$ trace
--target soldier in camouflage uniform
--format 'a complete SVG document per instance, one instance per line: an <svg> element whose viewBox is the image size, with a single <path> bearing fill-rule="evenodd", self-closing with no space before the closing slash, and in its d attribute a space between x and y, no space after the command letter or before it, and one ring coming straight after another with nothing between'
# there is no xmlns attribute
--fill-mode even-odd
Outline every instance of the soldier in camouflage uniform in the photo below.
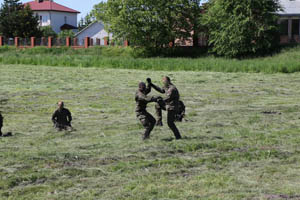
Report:
<svg viewBox="0 0 300 200"><path fill-rule="evenodd" d="M162 126L162 109L166 109L167 111L167 122L169 127L173 132L176 138L177 139L181 139L181 137L180 133L175 124L176 119L176 115L178 114L180 96L178 91L176 87L171 82L170 78L168 77L163 77L163 84L164 84L163 88L161 88L157 86L152 83L150 78L147 79L147 82L149 82L151 87L152 87L157 91L163 94L166 93L167 97L162 100L166 103L166 108L164 108L164 104L160 103L156 105L156 113L158 117L157 124L157 125Z"/></svg>
<svg viewBox="0 0 300 200"><path fill-rule="evenodd" d="M136 107L136 115L142 124L145 130L143 137L144 140L150 138L150 134L154 127L156 122L155 118L149 113L147 112L146 108L148 103L153 102L158 102L156 101L160 98L159 97L155 97L147 96L151 91L151 87L148 85L147 87L146 84L144 82L140 82L142 83L139 83L139 87L138 90L135 95Z"/></svg>
<svg viewBox="0 0 300 200"><path fill-rule="evenodd" d="M72 118L71 113L68 109L64 108L64 103L65 102L61 101L56 105L58 105L58 109L53 113L52 118L52 122L54 123L54 127L59 131L66 130L71 131L73 130L71 124Z"/></svg>

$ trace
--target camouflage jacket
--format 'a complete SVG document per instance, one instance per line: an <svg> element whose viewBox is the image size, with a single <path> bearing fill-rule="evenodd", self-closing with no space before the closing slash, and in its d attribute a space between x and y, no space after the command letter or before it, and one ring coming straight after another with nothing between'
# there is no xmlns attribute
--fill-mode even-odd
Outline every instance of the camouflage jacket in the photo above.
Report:
<svg viewBox="0 0 300 200"><path fill-rule="evenodd" d="M152 87L157 91L161 93L165 93L166 94L166 98L164 98L164 102L165 100L167 110L178 110L179 102L180 97L179 92L176 87L175 85L171 84L166 87L161 88L153 84L152 83Z"/></svg>
<svg viewBox="0 0 300 200"><path fill-rule="evenodd" d="M137 91L135 95L136 107L136 113L140 113L141 112L146 111L147 104L151 102L155 102L156 101L155 97L150 96L146 96L151 92L151 88L148 84L145 91L146 92L142 92L139 90Z"/></svg>

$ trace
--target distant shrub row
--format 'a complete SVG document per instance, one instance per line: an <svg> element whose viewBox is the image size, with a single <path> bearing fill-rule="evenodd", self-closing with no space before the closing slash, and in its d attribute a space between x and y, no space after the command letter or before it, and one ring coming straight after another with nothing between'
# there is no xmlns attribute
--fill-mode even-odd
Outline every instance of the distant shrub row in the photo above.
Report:
<svg viewBox="0 0 300 200"><path fill-rule="evenodd" d="M144 58L138 57L142 55L146 56L147 52L141 50L139 52L129 47L128 48L108 47L99 47L75 50L68 48L55 48L49 49L40 47L31 49L25 49L21 50L10 47L4 47L0 48L0 64L18 64L33 65L56 66L79 67L115 68L153 70L164 70L177 71L181 70L190 71L203 71L226 72L250 72L279 73L277 72L287 73L300 72L300 46L284 49L279 53L272 56L259 58L237 59L232 59L220 58L203 54L203 57L193 58L180 58L162 57ZM172 56L177 55L175 50L168 52L164 52L165 56L171 55ZM193 49L190 49L185 52L191 57L193 57ZM176 51L178 52L183 51L183 49L181 49Z"/></svg>

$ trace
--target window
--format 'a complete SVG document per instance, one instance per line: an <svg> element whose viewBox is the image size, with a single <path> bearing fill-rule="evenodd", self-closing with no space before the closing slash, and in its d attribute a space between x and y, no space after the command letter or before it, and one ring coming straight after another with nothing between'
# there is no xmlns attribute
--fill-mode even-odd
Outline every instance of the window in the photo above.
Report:
<svg viewBox="0 0 300 200"><path fill-rule="evenodd" d="M282 20L280 22L280 34L283 35L288 35L288 20L286 19Z"/></svg>
<svg viewBox="0 0 300 200"><path fill-rule="evenodd" d="M64 19L65 24L67 24L67 16L65 16Z"/></svg>
<svg viewBox="0 0 300 200"><path fill-rule="evenodd" d="M292 22L292 35L299 35L299 23L300 23L299 19L293 19Z"/></svg>

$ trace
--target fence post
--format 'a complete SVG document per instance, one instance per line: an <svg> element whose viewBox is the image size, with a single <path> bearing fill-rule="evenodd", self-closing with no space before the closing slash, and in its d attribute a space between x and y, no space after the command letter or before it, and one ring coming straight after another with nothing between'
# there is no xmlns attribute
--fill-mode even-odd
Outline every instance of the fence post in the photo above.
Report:
<svg viewBox="0 0 300 200"><path fill-rule="evenodd" d="M104 46L108 46L109 42L108 44L108 38L104 38Z"/></svg>
<svg viewBox="0 0 300 200"><path fill-rule="evenodd" d="M78 46L78 39L76 38L74 38L73 42L74 40L74 44L72 45L77 46Z"/></svg>
<svg viewBox="0 0 300 200"><path fill-rule="evenodd" d="M69 47L70 47L70 46L71 40L70 42L70 37L66 37L66 46Z"/></svg>
<svg viewBox="0 0 300 200"><path fill-rule="evenodd" d="M0 36L0 47L3 46L3 38L4 37Z"/></svg>
<svg viewBox="0 0 300 200"><path fill-rule="evenodd" d="M124 42L124 46L127 47L129 46L129 44L128 40L125 40Z"/></svg>
<svg viewBox="0 0 300 200"><path fill-rule="evenodd" d="M84 43L84 47L87 48L88 48L90 44L89 45L90 41L90 38L88 37L86 37Z"/></svg>
<svg viewBox="0 0 300 200"><path fill-rule="evenodd" d="M18 47L19 45L19 38L17 37L15 37L15 47Z"/></svg>
<svg viewBox="0 0 300 200"><path fill-rule="evenodd" d="M48 48L52 48L52 37L48 37Z"/></svg>
<svg viewBox="0 0 300 200"><path fill-rule="evenodd" d="M35 46L35 37L31 37L31 48L34 48Z"/></svg>

